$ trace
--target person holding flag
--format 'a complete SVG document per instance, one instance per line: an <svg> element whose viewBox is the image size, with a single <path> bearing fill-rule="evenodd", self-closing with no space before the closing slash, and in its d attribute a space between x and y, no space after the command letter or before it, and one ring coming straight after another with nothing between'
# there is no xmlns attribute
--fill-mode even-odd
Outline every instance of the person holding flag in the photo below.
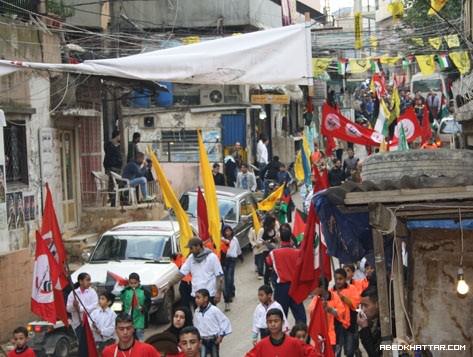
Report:
<svg viewBox="0 0 473 357"><path fill-rule="evenodd" d="M128 281L128 285L121 293L120 298L123 303L123 310L132 317L135 330L136 338L142 342L144 339L144 329L146 325L148 312L151 300L148 292L141 287L140 282L140 276L136 273L130 273Z"/></svg>
<svg viewBox="0 0 473 357"><path fill-rule="evenodd" d="M91 278L89 274L84 272L78 275L78 281L75 286L75 290L70 293L67 300L66 309L71 315L72 320L71 324L76 334L79 345L79 357L88 357L87 339L84 332L83 319L84 314L90 317L90 315L94 310L98 308L98 296L95 290L91 286Z"/></svg>

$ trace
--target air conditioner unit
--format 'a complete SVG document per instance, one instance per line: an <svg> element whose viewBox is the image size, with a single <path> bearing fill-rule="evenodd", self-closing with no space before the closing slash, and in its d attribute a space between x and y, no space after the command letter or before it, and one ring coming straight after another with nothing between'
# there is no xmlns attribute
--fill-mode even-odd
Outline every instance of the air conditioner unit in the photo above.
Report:
<svg viewBox="0 0 473 357"><path fill-rule="evenodd" d="M223 104L224 102L224 93L223 86L216 87L214 86L215 87L210 87L203 89L200 90L200 104L203 105L212 105Z"/></svg>
<svg viewBox="0 0 473 357"><path fill-rule="evenodd" d="M141 128L148 129L152 129L156 128L156 120L155 116L146 116L145 118L144 116L142 123Z"/></svg>

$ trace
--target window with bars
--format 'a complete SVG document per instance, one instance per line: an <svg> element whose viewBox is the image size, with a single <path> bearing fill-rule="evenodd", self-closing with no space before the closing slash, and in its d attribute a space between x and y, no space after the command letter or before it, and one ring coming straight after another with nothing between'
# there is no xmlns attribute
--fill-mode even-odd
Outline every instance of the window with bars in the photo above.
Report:
<svg viewBox="0 0 473 357"><path fill-rule="evenodd" d="M6 182L12 184L23 184L28 185L29 182L28 173L27 142L25 120L17 120L13 121L9 120L6 127L3 128L4 137L5 159Z"/></svg>
<svg viewBox="0 0 473 357"><path fill-rule="evenodd" d="M171 162L198 162L198 151L197 130L161 130L161 142L163 146L162 150L167 151L167 159Z"/></svg>

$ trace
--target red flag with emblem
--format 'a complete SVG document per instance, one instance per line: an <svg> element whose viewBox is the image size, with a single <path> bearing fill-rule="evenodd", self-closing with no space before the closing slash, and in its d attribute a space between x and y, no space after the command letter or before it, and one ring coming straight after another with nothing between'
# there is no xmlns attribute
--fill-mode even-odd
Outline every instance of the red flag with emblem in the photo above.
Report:
<svg viewBox="0 0 473 357"><path fill-rule="evenodd" d="M323 305L322 299L318 298L315 305L310 317L310 321L308 329L308 333L312 340L319 345L319 349L323 357L334 357L333 349L329 342L328 325L326 314L323 308L322 303Z"/></svg>
<svg viewBox="0 0 473 357"><path fill-rule="evenodd" d="M36 231L36 247L32 288L31 311L42 319L51 323L55 324L58 318L56 308L54 292L54 285L58 278L57 265L47 246L38 231Z"/></svg>
<svg viewBox="0 0 473 357"><path fill-rule="evenodd" d="M328 138L337 138L349 142L367 146L379 146L384 139L383 135L367 127L355 123L346 117L336 108L332 107L326 103L324 103L322 110L321 134Z"/></svg>
<svg viewBox="0 0 473 357"><path fill-rule="evenodd" d="M46 184L46 196L43 213L42 222L40 233L57 264L57 268L59 275L59 285L57 288L61 289L69 284L65 270L66 254L63 242L62 237L55 210L51 192L48 184Z"/></svg>

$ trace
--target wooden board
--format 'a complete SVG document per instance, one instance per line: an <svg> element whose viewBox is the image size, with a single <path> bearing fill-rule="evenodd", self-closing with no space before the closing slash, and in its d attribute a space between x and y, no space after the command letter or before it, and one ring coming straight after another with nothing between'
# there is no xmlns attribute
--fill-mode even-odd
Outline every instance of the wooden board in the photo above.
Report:
<svg viewBox="0 0 473 357"><path fill-rule="evenodd" d="M359 205L371 203L404 203L411 202L436 201L458 199L473 199L473 186L462 186L458 187L436 188L414 189L404 189L385 191L357 192L352 192L347 194L344 201L346 205Z"/></svg>

